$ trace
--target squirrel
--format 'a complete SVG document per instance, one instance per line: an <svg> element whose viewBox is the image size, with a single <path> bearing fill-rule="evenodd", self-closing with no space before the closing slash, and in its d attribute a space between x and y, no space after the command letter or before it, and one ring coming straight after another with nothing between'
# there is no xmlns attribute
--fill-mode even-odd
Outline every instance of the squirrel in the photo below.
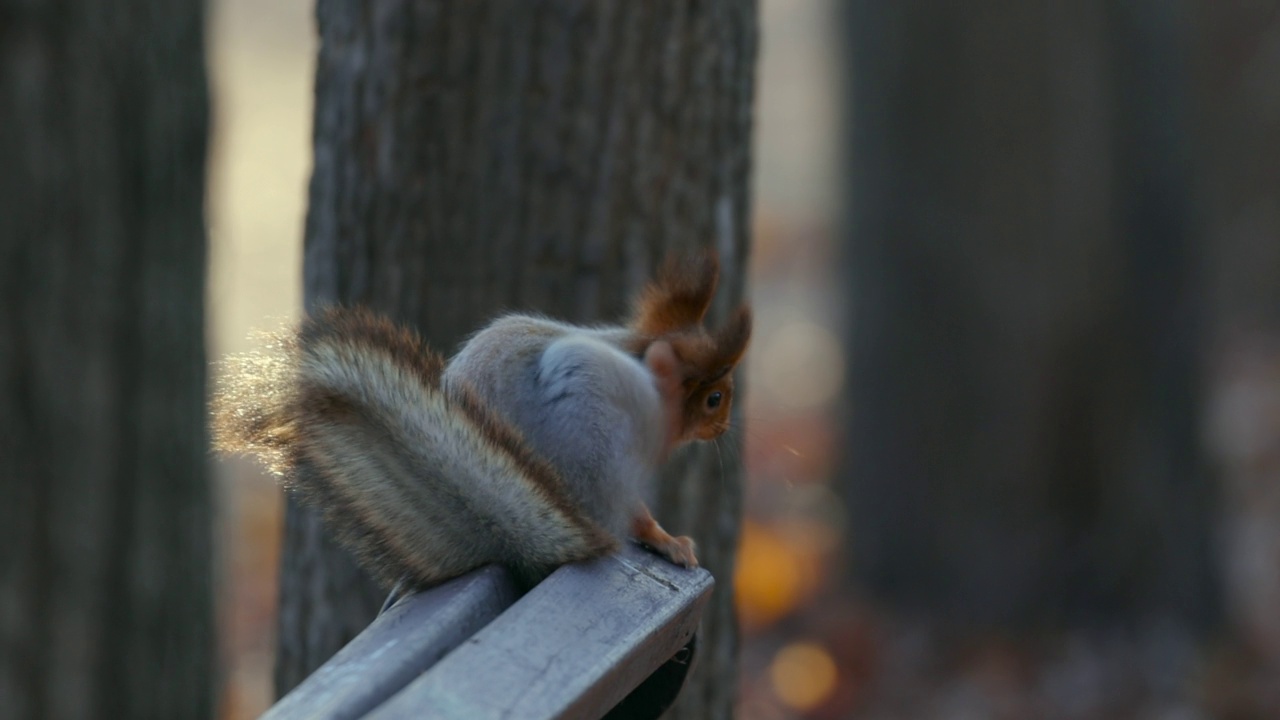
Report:
<svg viewBox="0 0 1280 720"><path fill-rule="evenodd" d="M728 430L735 368L745 351L751 332L751 311L744 304L713 334L702 323L717 285L719 263L710 250L693 259L670 259L635 301L629 322L618 326L578 326L527 313L502 316L469 338L449 361L429 349L417 334L365 309L332 307L307 317L296 330L276 334L268 351L234 356L225 361L211 405L214 448L222 452L256 455L299 499L320 509L326 526L382 584L428 587L487 564L505 564L524 584L535 584L560 565L609 554L629 536L680 566L697 567L693 540L669 535L652 516L643 498L659 467L673 448L691 440L712 440Z"/></svg>

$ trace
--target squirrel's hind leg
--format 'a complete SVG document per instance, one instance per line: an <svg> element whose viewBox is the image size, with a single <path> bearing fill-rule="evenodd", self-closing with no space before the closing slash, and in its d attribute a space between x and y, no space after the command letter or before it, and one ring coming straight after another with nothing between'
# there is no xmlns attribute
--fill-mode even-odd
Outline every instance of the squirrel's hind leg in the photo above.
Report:
<svg viewBox="0 0 1280 720"><path fill-rule="evenodd" d="M684 536L675 537L666 532L657 522L644 504L640 504L633 519L632 532L636 539L674 564L688 568L695 568L699 566L695 553L696 547L694 542L690 537Z"/></svg>

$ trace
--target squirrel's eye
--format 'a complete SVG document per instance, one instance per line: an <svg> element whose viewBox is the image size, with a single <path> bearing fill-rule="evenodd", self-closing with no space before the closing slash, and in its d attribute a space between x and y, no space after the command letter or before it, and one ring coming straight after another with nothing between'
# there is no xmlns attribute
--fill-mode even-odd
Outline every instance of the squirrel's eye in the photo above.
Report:
<svg viewBox="0 0 1280 720"><path fill-rule="evenodd" d="M709 409L715 409L720 405L723 398L722 393L718 391L709 394L706 400L706 404Z"/></svg>

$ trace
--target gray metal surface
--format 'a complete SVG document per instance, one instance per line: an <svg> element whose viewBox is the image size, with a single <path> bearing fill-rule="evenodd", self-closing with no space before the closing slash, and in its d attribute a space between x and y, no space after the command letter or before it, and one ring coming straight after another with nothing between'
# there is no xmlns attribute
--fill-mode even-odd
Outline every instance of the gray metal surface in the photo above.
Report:
<svg viewBox="0 0 1280 720"><path fill-rule="evenodd" d="M475 635L368 716L377 720L436 718L467 720L490 718L599 718L690 641L715 581L706 570L683 570L630 544L620 554L559 569Z"/></svg>
<svg viewBox="0 0 1280 720"><path fill-rule="evenodd" d="M348 720L360 717L403 688L446 654L489 623L517 599L517 590L508 572L498 567L486 567L433 588L404 598L389 608L339 652L283 698L264 716L264 720Z"/></svg>

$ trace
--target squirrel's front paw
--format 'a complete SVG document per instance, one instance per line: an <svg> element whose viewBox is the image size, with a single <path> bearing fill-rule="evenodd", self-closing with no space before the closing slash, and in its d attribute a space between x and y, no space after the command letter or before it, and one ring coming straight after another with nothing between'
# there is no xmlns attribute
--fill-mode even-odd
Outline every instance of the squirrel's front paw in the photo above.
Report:
<svg viewBox="0 0 1280 720"><path fill-rule="evenodd" d="M658 553L674 564L687 568L698 568L699 564L695 554L696 546L693 540L687 536L674 537L669 535L666 541L661 546L654 548Z"/></svg>
<svg viewBox="0 0 1280 720"><path fill-rule="evenodd" d="M693 554L699 548L694 543L694 539L688 536L672 537L671 542L667 543L667 547L662 548L662 555L683 568L698 568L698 558Z"/></svg>
<svg viewBox="0 0 1280 720"><path fill-rule="evenodd" d="M695 554L696 545L690 537L684 536L676 537L669 534L655 521L645 506L641 505L633 519L632 527L633 535L637 540L674 564L688 568L695 568L699 566Z"/></svg>

